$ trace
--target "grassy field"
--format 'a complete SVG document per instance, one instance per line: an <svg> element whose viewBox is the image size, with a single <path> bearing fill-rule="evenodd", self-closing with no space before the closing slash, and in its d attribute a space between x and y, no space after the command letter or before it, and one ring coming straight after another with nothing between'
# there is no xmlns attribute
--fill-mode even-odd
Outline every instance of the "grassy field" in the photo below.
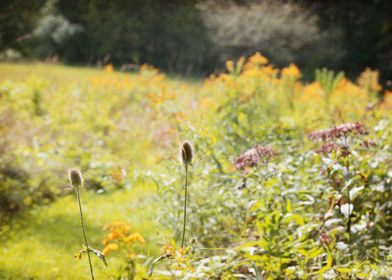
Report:
<svg viewBox="0 0 392 280"><path fill-rule="evenodd" d="M1 234L2 243L1 252L3 256L0 261L0 279L90 279L88 268L85 264L86 256L80 261L75 260L73 256L81 247L83 242L76 196L71 194L60 198L52 203L37 203L30 211L19 213L8 223L2 227ZM149 182L123 187L126 188L102 193L86 192L82 193L86 217L87 231L92 246L102 251L103 247L102 241L105 235L103 228L105 224L116 221L124 221L128 223L137 231L141 232L146 240L146 245L139 251L149 257L159 255L160 251L156 242L158 236L164 236L164 230L156 228L156 220L158 205L156 194L156 187ZM0 83L6 84L11 83L18 86L28 83L38 87L43 87L46 94L50 95L57 91L62 92L76 90L84 88L95 78L99 80L103 75L114 77L116 81L124 81L124 76L131 80L137 78L136 74L111 73L110 68L105 71L95 69L70 67L40 64L4 64L0 64ZM98 279L107 279L116 274L122 264L120 254L107 259L110 268L105 268L103 264L98 258L94 258L94 265ZM133 154L141 152L131 141L128 148L120 152L132 154L132 168L141 169L149 163L158 161L155 154L138 156ZM56 193L64 189L63 194L71 191L67 189L67 178L66 169L62 169L64 173L60 175L54 187ZM176 85L180 82L170 81ZM138 140L138 144L144 144ZM41 172L38 176L44 176Z"/></svg>
<svg viewBox="0 0 392 280"><path fill-rule="evenodd" d="M2 245L1 252L3 256L0 261L0 279L90 279L89 272L86 262L86 256L80 261L74 259L73 254L80 250L83 242L81 230L79 224L79 214L75 197L67 196L47 206L41 207L37 206L31 213L16 218L9 229L2 233ZM154 222L157 206L153 198L154 190L151 186L141 185L129 191L118 192L108 195L99 195L85 192L82 198L85 203L86 229L91 244L94 248L103 249L102 241L105 235L103 227L106 223L114 221L126 221L134 228L143 233L147 243L143 250L147 256L160 254L157 244L152 241L157 240L158 235ZM119 255L107 259L109 265L107 269L98 258L93 258L97 279L109 279L122 264Z"/></svg>
<svg viewBox="0 0 392 280"><path fill-rule="evenodd" d="M0 64L0 236L1 240L0 279L90 279L86 255L79 261L73 255L82 248L83 240L76 197L68 182L67 168L80 167L87 182L81 194L87 233L92 247L105 252L109 268L93 256L93 264L97 279L143 279L342 279L377 279L391 276L390 223L392 132L391 118L392 94L378 83L378 71L368 69L352 82L342 74L324 69L316 72L314 81L302 83L300 69L293 64L279 70L259 53L249 58L227 62L226 72L198 81L167 77L152 66L144 65L132 73L115 72L111 65L98 69L39 64ZM179 146L188 139L193 145L192 165L187 165L189 189L188 214L185 247L181 249L185 176L184 163L178 160ZM103 231L104 226L114 222L131 226L125 235L119 228Z"/></svg>

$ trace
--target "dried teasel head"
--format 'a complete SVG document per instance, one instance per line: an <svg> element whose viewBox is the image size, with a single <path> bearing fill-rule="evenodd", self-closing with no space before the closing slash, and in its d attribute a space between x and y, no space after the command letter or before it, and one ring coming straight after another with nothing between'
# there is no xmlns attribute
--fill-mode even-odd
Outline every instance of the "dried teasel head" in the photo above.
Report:
<svg viewBox="0 0 392 280"><path fill-rule="evenodd" d="M181 156L182 163L186 166L191 164L193 157L193 149L191 143L185 140L181 146L180 152Z"/></svg>
<svg viewBox="0 0 392 280"><path fill-rule="evenodd" d="M83 186L84 180L82 174L80 170L75 168L71 168L73 169L69 169L68 172L69 181L72 186Z"/></svg>

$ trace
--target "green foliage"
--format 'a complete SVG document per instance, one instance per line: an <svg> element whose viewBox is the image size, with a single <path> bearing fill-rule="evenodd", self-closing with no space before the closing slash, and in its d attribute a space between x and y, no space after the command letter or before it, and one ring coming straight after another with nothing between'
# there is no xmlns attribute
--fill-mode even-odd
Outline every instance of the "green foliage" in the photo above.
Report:
<svg viewBox="0 0 392 280"><path fill-rule="evenodd" d="M340 150L324 153L321 149L323 143L312 144L306 140L302 129L310 115L295 116L298 111L288 102L281 102L278 110L269 111L269 98L280 101L279 96L270 97L261 90L252 92L253 86L249 81L242 83L247 73L241 71L233 75L233 71L223 78L226 83L219 84L219 89L226 92L220 97L222 105L207 118L209 126L194 127L191 123L183 123L180 132L194 143L196 152L202 159L193 166L190 187L191 191L188 240L196 238L198 242L194 246L194 255L188 254L190 260L170 259L164 262L174 264L168 268L179 277L214 279L280 279L331 279L352 277L377 278L391 275L388 237L392 231L385 223L390 220L390 211L380 210L389 208L391 181L387 174L390 166L392 131L389 121L380 116L366 118L369 135L348 135L333 142ZM180 186L180 169L169 165L167 169L168 177L179 178L168 182L159 179L162 201L167 202L166 211L161 219L162 224L172 226L174 240L179 240L181 199L181 188L172 186ZM261 161L255 166L244 171L233 170L232 164L237 156L256 144L267 144L278 151L278 155L270 160ZM331 72L323 71L320 79L323 90L336 93L332 98L339 99L340 93L336 88L337 83L343 79L343 74L335 75ZM312 117L321 119L323 126L333 126L330 122L340 121L317 109ZM293 98L294 103L300 106L299 91ZM158 280L164 274L155 268ZM287 79L283 77L278 83L287 84ZM249 90L252 94L250 99L244 98ZM333 109L338 110L340 105L334 102ZM259 87L266 87L268 82L264 81ZM280 92L280 87L273 87L275 92ZM263 79L261 74L253 79ZM291 116L291 126L286 122ZM353 208L351 215L346 210Z"/></svg>
<svg viewBox="0 0 392 280"><path fill-rule="evenodd" d="M80 229L75 195L70 195L43 207L37 208L30 212L15 218L12 222L0 227L0 239L2 243L0 251L3 256L0 260L0 279L22 279L26 276L37 279L90 279L86 256L84 253L82 260L74 259L73 254L79 251L82 246L83 240ZM114 220L121 220L129 222L133 227L140 230L148 241L158 239L159 234L155 232L154 218L157 214L154 199L154 187L149 184L137 184L130 191L113 193L106 195L100 195L87 191L83 192L83 201L86 212L86 224L89 235L90 245L101 250L103 249L102 239L106 236L102 229L103 225ZM98 257L93 257L94 272L98 279L102 278L107 279L117 275L123 266L123 260L121 255L110 255L106 257L108 266L106 268ZM150 241L144 248L140 248L138 252L147 256L159 254L159 248Z"/></svg>
<svg viewBox="0 0 392 280"><path fill-rule="evenodd" d="M304 68L304 77L311 79L315 68L324 67L343 70L352 78L357 75L366 67L376 68L382 70L382 79L385 83L391 75L389 60L391 45L391 2L387 0L372 1L368 3L353 0L332 4L321 1L277 1L269 3L265 1L190 1L178 0L166 2L149 0L117 1L92 0L88 1L66 0L38 0L34 1L14 0L3 0L0 4L0 26L0 59L5 60L29 58L52 59L74 64L105 64L109 62L126 69L145 62L155 65L165 70L180 73L205 75L223 68L225 60L251 54L257 50L269 54L280 67L293 61Z"/></svg>
<svg viewBox="0 0 392 280"><path fill-rule="evenodd" d="M344 72L339 72L338 74L334 75L334 71L324 68L322 69L316 69L315 73L315 77L316 81L318 81L324 92L324 97L327 108L328 109L330 97L336 89L339 84L344 76Z"/></svg>
<svg viewBox="0 0 392 280"><path fill-rule="evenodd" d="M179 0L168 3L153 1L110 2L98 0L93 0L87 5L78 1L59 1L60 10L73 22L78 23L84 30L69 40L66 44L73 44L73 48L66 47L59 49L65 60L76 63L112 63L116 65L151 63L158 67L172 72L191 73L203 71L207 68L211 69L216 59L214 55L214 48L207 35L199 12L193 3ZM79 46L79 50L75 50L75 46Z"/></svg>
<svg viewBox="0 0 392 280"><path fill-rule="evenodd" d="M335 75L323 86L316 82L305 84L300 81L300 70L292 65L283 69L274 68L259 54L235 63L227 63L229 71L200 83L187 83L167 78L153 67L144 65L137 74L115 73L109 65L102 71L51 66L4 65L6 75L13 80L0 83L1 153L1 179L0 186L3 217L9 217L11 211L20 215L0 227L4 243L0 265L0 276L4 278L75 278L88 275L87 266L72 263L72 254L80 249L81 239L74 199L70 196L60 197L68 193L65 172L68 167L77 166L83 170L90 190L82 195L86 208L86 227L92 247L100 249L102 239L108 268L92 260L97 277L115 277L144 279L150 271L151 279L320 279L353 278L376 279L391 276L390 238L391 234L392 131L387 100L370 111L365 106L377 98L362 87L347 80L339 87L333 86ZM187 219L184 246L180 246L183 232L184 170L181 159L177 160L178 145L186 139L193 144L192 160L189 164ZM117 221L129 221L145 239L137 235L122 235L114 228L104 237L101 226ZM326 102L319 96L324 87L333 90L329 100L330 112L319 109ZM141 242L135 246L126 242L137 236ZM35 77L26 78L24 73L34 71ZM19 213L10 206L14 204L19 206ZM26 268L20 259L29 260ZM242 168L237 164L239 159L243 160ZM42 272L42 264L49 268Z"/></svg>

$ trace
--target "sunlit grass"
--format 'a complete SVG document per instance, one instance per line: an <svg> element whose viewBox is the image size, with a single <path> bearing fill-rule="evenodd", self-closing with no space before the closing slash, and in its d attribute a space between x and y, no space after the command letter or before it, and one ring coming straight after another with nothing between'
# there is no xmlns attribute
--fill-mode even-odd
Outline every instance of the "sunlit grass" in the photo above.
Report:
<svg viewBox="0 0 392 280"><path fill-rule="evenodd" d="M53 65L41 63L18 64L6 63L0 63L0 82L5 80L22 81L31 76L43 77L48 80L57 80L62 82L60 83L65 83L71 81L83 80L84 79L98 74L101 70L92 68L84 67L71 67L60 65Z"/></svg>
<svg viewBox="0 0 392 280"><path fill-rule="evenodd" d="M0 270L0 278L11 279L90 279L86 255L79 262L72 255L81 249L83 241L75 196L69 195L48 206L35 208L32 213L16 219L11 229L2 236L3 242L1 247ZM146 240L142 251L147 255L158 255L157 242L150 242L156 239L157 233L154 223L157 207L153 199L154 187L147 185L140 185L128 191L119 191L111 194L100 195L85 191L82 196L84 207L86 227L92 247L102 250L103 246L102 240L106 234L101 230L104 224L114 221L127 221L136 230L143 234ZM110 275L114 275L122 263L122 259L114 253L106 257L109 265L108 269L97 257L92 256L96 279L108 279Z"/></svg>

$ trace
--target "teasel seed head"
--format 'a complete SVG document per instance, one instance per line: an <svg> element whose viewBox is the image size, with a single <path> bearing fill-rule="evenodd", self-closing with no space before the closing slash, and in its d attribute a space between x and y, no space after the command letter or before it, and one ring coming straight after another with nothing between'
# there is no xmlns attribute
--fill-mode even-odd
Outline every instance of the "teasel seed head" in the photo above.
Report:
<svg viewBox="0 0 392 280"><path fill-rule="evenodd" d="M83 186L84 181L83 178L82 174L80 170L75 168L71 168L73 169L69 169L68 172L69 181L72 186Z"/></svg>
<svg viewBox="0 0 392 280"><path fill-rule="evenodd" d="M180 149L181 155L181 159L184 165L187 166L191 164L193 157L193 149L191 143L185 140L181 146L181 151Z"/></svg>

